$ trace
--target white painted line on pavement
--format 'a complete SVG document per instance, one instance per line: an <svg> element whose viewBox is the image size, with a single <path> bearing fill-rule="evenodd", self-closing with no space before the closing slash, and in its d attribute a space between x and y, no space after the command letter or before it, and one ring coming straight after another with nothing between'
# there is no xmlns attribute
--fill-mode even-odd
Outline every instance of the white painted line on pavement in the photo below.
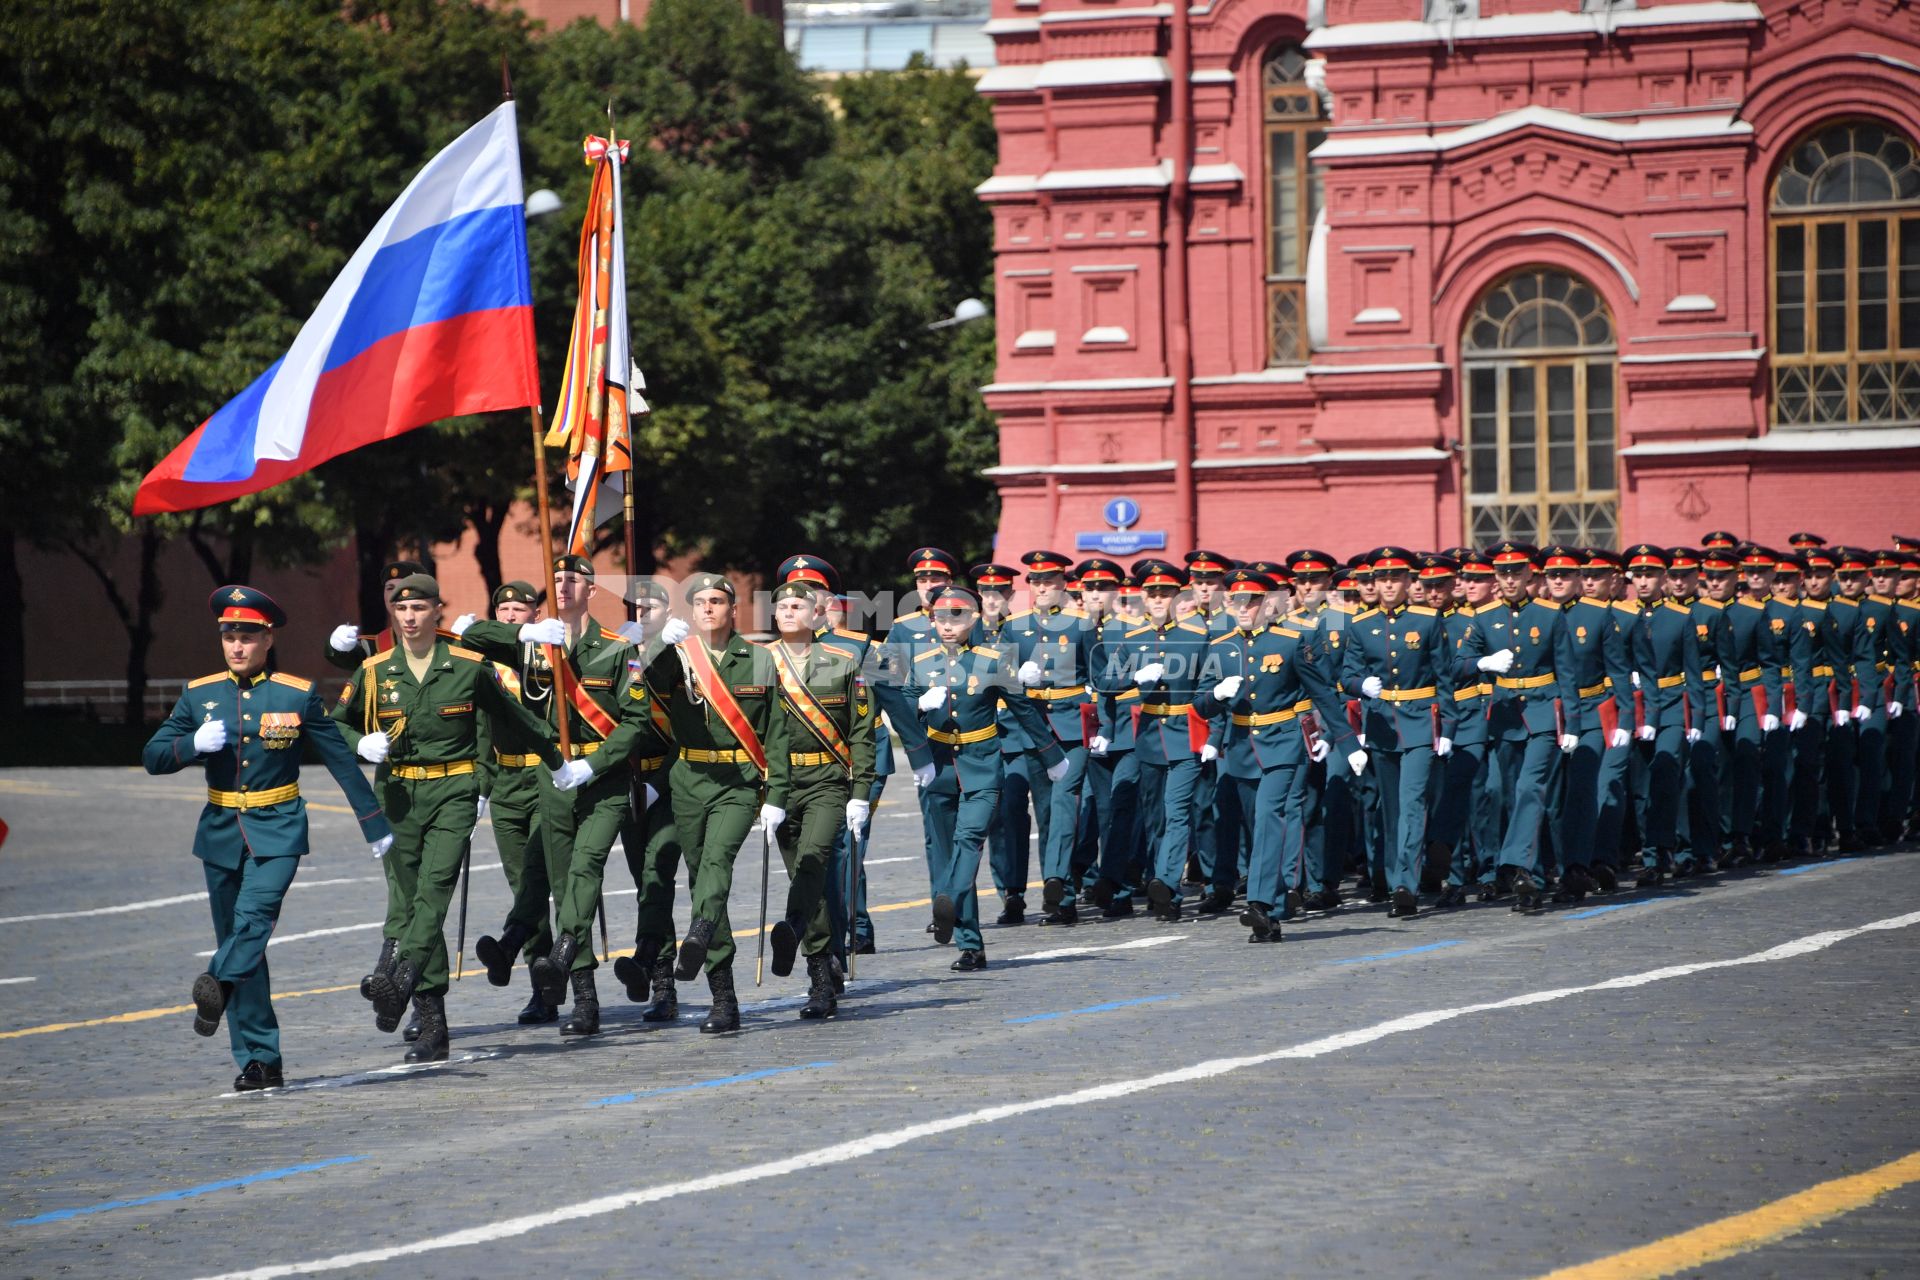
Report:
<svg viewBox="0 0 1920 1280"><path fill-rule="evenodd" d="M23 977L15 977L0 979L0 985L11 985L29 983L37 981L37 977L33 976L25 976Z"/></svg>
<svg viewBox="0 0 1920 1280"><path fill-rule="evenodd" d="M297 1092L341 1087L394 1077L447 1068L500 1056L501 1050L486 1050L461 1054L446 1061L419 1063L401 1063L386 1067L334 1077L297 1082L275 1088L244 1093L230 1091L217 1096L222 1099L246 1097L267 1097Z"/></svg>
<svg viewBox="0 0 1920 1280"><path fill-rule="evenodd" d="M1166 935L1139 939L1117 944L1058 948L1005 958L1003 963L1016 963L1055 959L1102 952L1136 950L1164 945L1186 939L1187 935Z"/></svg>
<svg viewBox="0 0 1920 1280"><path fill-rule="evenodd" d="M208 900L208 893L199 892L95 908L0 917L0 926L45 921L85 918L147 910ZM307 889L356 884L385 883L384 875L342 877L303 881L296 878L291 885L291 889ZM495 862L471 866L473 872L498 869L502 864Z"/></svg>
<svg viewBox="0 0 1920 1280"><path fill-rule="evenodd" d="M1427 1010L1261 1054L1208 1060L1175 1070L1020 1102L1008 1103L894 1129L717 1174L618 1193L401 1244L223 1274L209 1280L264 1280L375 1265L400 1258L509 1239L562 1223L597 1217L643 1205L851 1162L937 1136L1039 1112L1110 1101L1140 1093L1208 1079L1280 1061L1317 1058L1467 1016L1558 1001L1597 992L1628 989L1708 971L1784 960L1815 953L1859 935L1920 925L1920 911L1851 928L1811 934L1747 956L1662 967L1581 986L1540 990L1492 1002Z"/></svg>
<svg viewBox="0 0 1920 1280"><path fill-rule="evenodd" d="M861 865L868 867L907 862L924 862L924 858L917 856L900 856L865 860Z"/></svg>

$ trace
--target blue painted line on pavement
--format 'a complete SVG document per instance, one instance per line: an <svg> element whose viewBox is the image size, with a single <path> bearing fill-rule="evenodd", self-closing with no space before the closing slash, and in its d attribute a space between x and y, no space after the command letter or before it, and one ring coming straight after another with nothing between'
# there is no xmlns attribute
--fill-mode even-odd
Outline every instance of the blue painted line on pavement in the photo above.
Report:
<svg viewBox="0 0 1920 1280"><path fill-rule="evenodd" d="M799 1071L829 1068L837 1065L829 1060L789 1066L765 1069L681 1085L665 1087L610 1096L589 1102L588 1106L604 1106L624 1104L644 1098L708 1089L757 1080Z"/></svg>
<svg viewBox="0 0 1920 1280"><path fill-rule="evenodd" d="M1096 1013L1159 1002L1179 998L1179 993L1167 993L1137 998L1103 1003L1072 1010L1043 1013L1006 1019L1008 1024L1021 1024L1037 1022L1084 1014Z"/></svg>
<svg viewBox="0 0 1920 1280"><path fill-rule="evenodd" d="M1605 905L1563 915L1560 919L1569 921L1589 918L1613 912L1651 904L1660 899L1656 897L1635 901Z"/></svg>
<svg viewBox="0 0 1920 1280"><path fill-rule="evenodd" d="M368 1159L366 1155L351 1155L332 1158L317 1162L275 1169L205 1184L199 1186L97 1205L54 1211L12 1221L7 1225L16 1227L41 1224L124 1208L196 1197L218 1191L237 1188Z"/></svg>
<svg viewBox="0 0 1920 1280"><path fill-rule="evenodd" d="M1388 952L1346 958L1329 962L1335 965L1347 965L1367 962L1387 960L1433 951L1462 944L1462 940L1444 940L1420 946Z"/></svg>
<svg viewBox="0 0 1920 1280"><path fill-rule="evenodd" d="M1822 869L1826 867L1857 860L1852 857L1839 857L1836 858L1781 870L1775 873L1782 876L1795 875Z"/></svg>

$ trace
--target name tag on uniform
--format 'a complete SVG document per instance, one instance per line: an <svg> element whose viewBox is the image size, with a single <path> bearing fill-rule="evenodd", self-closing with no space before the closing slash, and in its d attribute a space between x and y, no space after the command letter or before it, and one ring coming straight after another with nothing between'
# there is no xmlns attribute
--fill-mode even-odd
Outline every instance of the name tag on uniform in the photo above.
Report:
<svg viewBox="0 0 1920 1280"><path fill-rule="evenodd" d="M468 702L450 704L439 707L437 712L444 716L451 716L471 714L473 710L473 703Z"/></svg>
<svg viewBox="0 0 1920 1280"><path fill-rule="evenodd" d="M844 695L821 695L818 700L822 706L842 706L846 704L847 700Z"/></svg>
<svg viewBox="0 0 1920 1280"><path fill-rule="evenodd" d="M581 684L584 688L593 689L610 689L614 683L611 677L582 677Z"/></svg>
<svg viewBox="0 0 1920 1280"><path fill-rule="evenodd" d="M768 686L758 685L744 685L735 687L733 691L737 696L746 697L764 697L767 692Z"/></svg>

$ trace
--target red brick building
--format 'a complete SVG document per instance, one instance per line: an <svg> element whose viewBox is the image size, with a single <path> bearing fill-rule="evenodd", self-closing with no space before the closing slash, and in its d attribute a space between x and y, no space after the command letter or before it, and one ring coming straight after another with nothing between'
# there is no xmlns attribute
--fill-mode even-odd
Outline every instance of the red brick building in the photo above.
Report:
<svg viewBox="0 0 1920 1280"><path fill-rule="evenodd" d="M1920 507L1920 7L1889 0L1670 3L1660 0L1245 0L1150 5L1128 0L994 0L997 66L981 79L1000 133L1000 165L979 191L996 219L998 372L984 394L1001 419L1001 548L1072 544L1107 527L1106 507L1180 551L1199 543L1243 556L1390 540L1423 547L1497 538L1690 541L1719 526L1774 541L1799 528L1874 545Z"/></svg>

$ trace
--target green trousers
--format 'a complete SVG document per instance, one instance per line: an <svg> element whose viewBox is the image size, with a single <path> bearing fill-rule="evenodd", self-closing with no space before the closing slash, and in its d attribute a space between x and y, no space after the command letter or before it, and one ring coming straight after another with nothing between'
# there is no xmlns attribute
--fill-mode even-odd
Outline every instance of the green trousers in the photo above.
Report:
<svg viewBox="0 0 1920 1280"><path fill-rule="evenodd" d="M673 912L673 898L683 852L674 815L667 773L655 771L640 780L655 787L656 799L631 814L622 834L623 849L637 889L636 958L645 966L661 959L671 963L678 951ZM637 949L650 941L655 945L651 952L643 955ZM636 799L645 799L636 784Z"/></svg>
<svg viewBox="0 0 1920 1280"><path fill-rule="evenodd" d="M757 820L760 801L758 788L727 785L703 774L697 767L681 763L672 770L671 786L673 815L691 877L692 917L710 921L715 927L704 964L708 972L731 967L735 950L728 909L735 859Z"/></svg>
<svg viewBox="0 0 1920 1280"><path fill-rule="evenodd" d="M602 893L606 861L628 815L628 784L632 774L623 766L607 770L601 777L574 791L563 793L543 784L541 813L542 835L555 905L555 936L571 935L578 944L573 971L596 969L593 929Z"/></svg>
<svg viewBox="0 0 1920 1280"><path fill-rule="evenodd" d="M278 1024L272 1006L266 948L286 893L299 867L300 857L246 858L238 869L227 869L203 863L218 947L207 969L215 978L233 985L225 1015L234 1062L242 1071L251 1060L274 1066L282 1063Z"/></svg>
<svg viewBox="0 0 1920 1280"><path fill-rule="evenodd" d="M786 919L804 921L802 952L810 957L830 949L832 938L826 904L826 875L836 835L845 825L845 808L851 792L847 778L831 776L830 768L820 771L829 775L818 780L796 781L789 795L787 817L776 833L790 882L785 913Z"/></svg>
<svg viewBox="0 0 1920 1280"><path fill-rule="evenodd" d="M416 994L444 994L448 987L448 956L444 935L446 918L477 817L478 779L473 774L413 781L389 778L382 792L383 808L394 829L394 842L385 859L391 881L406 905L395 960L414 963L420 973Z"/></svg>
<svg viewBox="0 0 1920 1280"><path fill-rule="evenodd" d="M513 897L506 924L524 930L529 937L521 952L526 961L551 952L553 943L550 906L551 890L539 821L541 780L536 768L501 768L489 799L489 814L504 873Z"/></svg>

